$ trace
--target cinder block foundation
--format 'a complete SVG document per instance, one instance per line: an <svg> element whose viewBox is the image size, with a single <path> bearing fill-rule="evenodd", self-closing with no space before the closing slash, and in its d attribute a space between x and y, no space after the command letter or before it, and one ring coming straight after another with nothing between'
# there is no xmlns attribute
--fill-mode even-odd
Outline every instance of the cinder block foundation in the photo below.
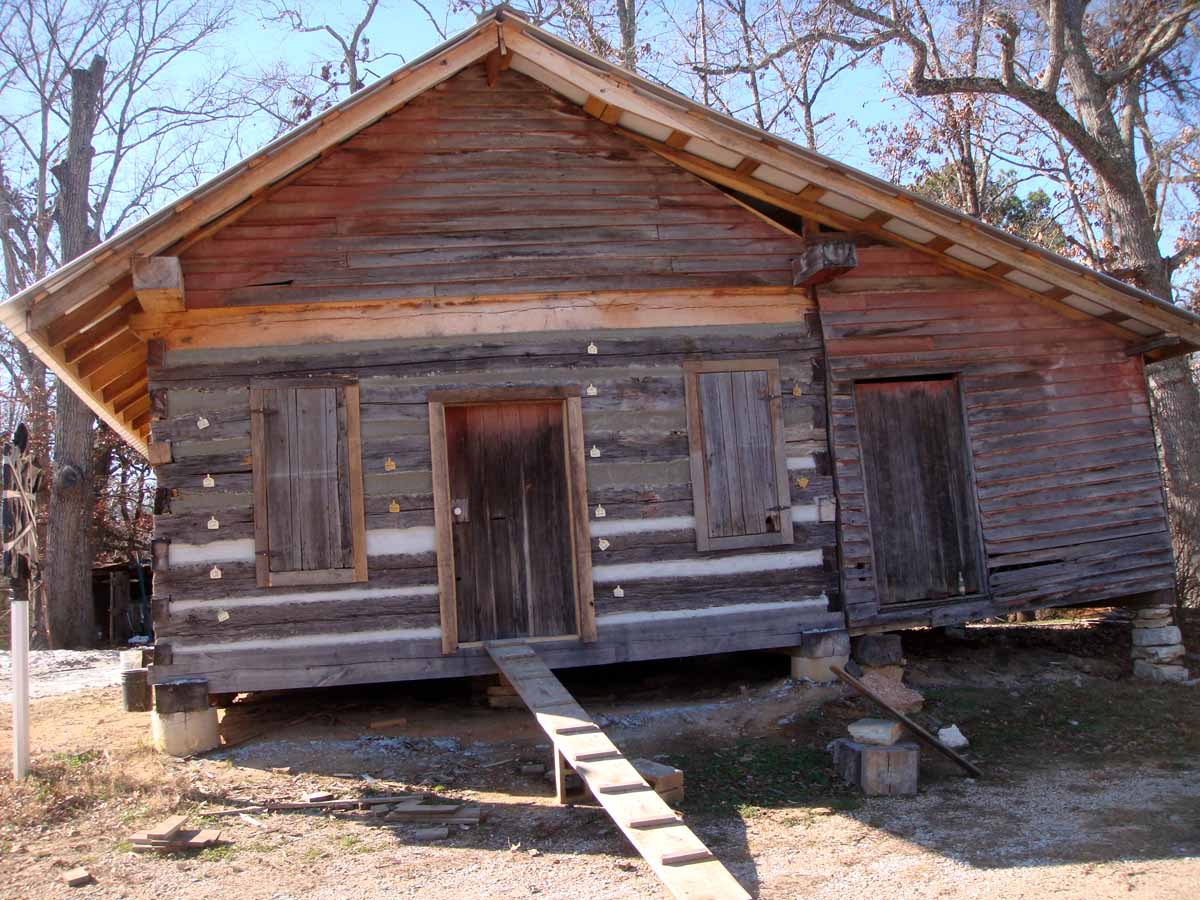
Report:
<svg viewBox="0 0 1200 900"><path fill-rule="evenodd" d="M196 678L165 681L154 686L154 707L151 718L152 742L156 749L169 755L183 757L210 750L219 746L218 716L216 708L210 706L207 679Z"/></svg>
<svg viewBox="0 0 1200 900"><path fill-rule="evenodd" d="M789 648L784 651L790 656L791 674L792 679L821 683L829 683L837 680L837 676L833 674L831 666L843 667L848 663L850 652L850 637L845 630L812 633L804 635L800 646Z"/></svg>

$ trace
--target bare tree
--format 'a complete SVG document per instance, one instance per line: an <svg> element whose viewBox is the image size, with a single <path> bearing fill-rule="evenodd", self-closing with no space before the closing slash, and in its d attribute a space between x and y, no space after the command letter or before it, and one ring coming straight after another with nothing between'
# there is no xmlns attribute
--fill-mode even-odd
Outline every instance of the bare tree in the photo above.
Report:
<svg viewBox="0 0 1200 900"><path fill-rule="evenodd" d="M8 294L20 290L222 165L237 148L237 131L246 109L233 98L223 68L196 78L195 67L203 51L230 21L232 7L223 1L194 4L176 0L7 0L0 5L0 70L6 101L0 113L0 239ZM94 469L97 425L89 408L68 391L56 391L52 408L46 400L46 373L34 357L9 339L4 364L13 374L14 398L46 423L40 434L44 447L52 418L54 474L45 540L48 634L54 646L87 646L94 641L90 576L95 535L110 526L110 508L100 501L108 489L109 468Z"/></svg>
<svg viewBox="0 0 1200 900"><path fill-rule="evenodd" d="M822 111L839 76L857 66L864 54L829 44L801 40L796 31L799 8L794 0L703 0L685 17L664 4L664 12L673 20L684 47L678 78L689 84L692 93L702 96L704 104L749 121L761 128L797 138L812 149L820 149L826 142L825 127L835 120L832 111ZM843 120L838 124L844 127L850 122Z"/></svg>
<svg viewBox="0 0 1200 900"><path fill-rule="evenodd" d="M1193 189L1200 175L1200 132L1194 124L1200 111L1200 87L1191 72L1198 48L1195 25L1200 9L1195 0L1029 0L1013 4L990 0L808 0L798 12L797 38L769 47L738 70L762 72L796 47L820 43L872 54L881 65L899 57L907 66L893 83L908 99L942 103L941 121L959 116L957 131L964 139L981 122L1013 124L1006 148L1011 160L1024 160L1031 148L1021 143L1038 130L1051 136L1036 149L1046 160L1033 166L1047 177L1060 178L1077 225L1074 245L1091 263L1166 299L1172 299L1172 281L1200 255L1197 233L1186 231L1174 249L1163 249L1164 225L1181 192ZM1200 499L1191 479L1200 466L1200 447L1169 420L1200 421L1200 396L1194 371L1184 359L1157 366L1151 377L1176 536L1187 534L1192 549L1200 542ZM978 158L968 141L947 154L976 187L964 192L968 208L978 202L974 191L986 182L965 170ZM1200 596L1200 585L1184 583L1184 595ZM1190 551L1177 543L1180 559Z"/></svg>

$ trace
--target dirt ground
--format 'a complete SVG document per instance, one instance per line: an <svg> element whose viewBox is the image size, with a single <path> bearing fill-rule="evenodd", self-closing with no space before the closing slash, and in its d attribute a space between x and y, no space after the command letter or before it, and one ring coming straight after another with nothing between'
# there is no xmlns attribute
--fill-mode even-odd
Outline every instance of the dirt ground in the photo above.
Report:
<svg viewBox="0 0 1200 900"><path fill-rule="evenodd" d="M829 897L1178 898L1196 896L1200 875L1200 707L1195 686L1147 685L1128 679L1128 625L1118 622L1045 622L1017 626L973 627L955 636L920 631L906 635L907 681L926 694L925 724L957 723L973 742L968 754L986 773L974 781L930 753L923 753L921 792L914 798L864 798L837 782L824 746L869 708L841 688L816 688L787 681L785 657L749 654L564 672L561 677L627 753L662 758L686 771L685 819L749 891L762 898ZM555 806L548 780L519 773L521 763L549 762L549 747L527 711L488 709L478 684L459 680L242 697L223 717L222 732L242 745L190 761L169 760L148 748L148 714L123 713L114 687L34 700L35 777L17 786L8 777L8 710L0 721L0 897L9 898L323 898L663 898L668 894L597 806ZM488 819L437 842L418 842L410 826L393 827L365 814L278 813L212 818L206 812L268 799L294 799L318 789L346 798L420 789L481 804ZM187 813L192 827L221 827L228 844L197 853L156 856L131 853L128 835L175 812ZM95 884L71 889L61 882L62 871L81 864L95 876ZM396 717L405 723L376 731L370 723Z"/></svg>

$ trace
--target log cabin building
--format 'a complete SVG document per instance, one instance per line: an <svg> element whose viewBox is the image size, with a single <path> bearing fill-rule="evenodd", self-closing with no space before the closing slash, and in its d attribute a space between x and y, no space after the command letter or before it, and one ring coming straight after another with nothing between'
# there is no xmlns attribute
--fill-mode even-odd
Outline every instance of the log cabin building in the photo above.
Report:
<svg viewBox="0 0 1200 900"><path fill-rule="evenodd" d="M493 673L483 641L527 637L552 667L800 645L808 634L946 624L1041 607L1170 597L1174 570L1144 365L1200 346L1200 317L898 188L707 109L572 47L499 7L458 37L267 146L259 153L6 302L1 320L157 470L154 615L158 646L153 679L201 674L215 693Z"/></svg>

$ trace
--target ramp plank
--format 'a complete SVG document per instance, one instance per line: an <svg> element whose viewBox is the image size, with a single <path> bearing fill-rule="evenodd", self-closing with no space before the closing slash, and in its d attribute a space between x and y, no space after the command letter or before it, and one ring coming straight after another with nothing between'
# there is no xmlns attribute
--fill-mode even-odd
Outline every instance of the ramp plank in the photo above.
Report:
<svg viewBox="0 0 1200 900"><path fill-rule="evenodd" d="M511 642L497 644L484 643L485 649L537 719L539 725L553 741L556 769L565 758L616 824L677 900L749 900L749 895L722 864L649 785L557 679L530 645Z"/></svg>

